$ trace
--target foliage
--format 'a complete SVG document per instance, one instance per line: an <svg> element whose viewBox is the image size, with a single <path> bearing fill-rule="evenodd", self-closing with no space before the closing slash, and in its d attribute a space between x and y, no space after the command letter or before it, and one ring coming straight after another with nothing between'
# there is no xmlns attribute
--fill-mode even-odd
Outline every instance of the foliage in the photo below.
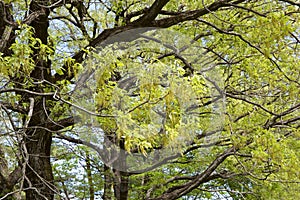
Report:
<svg viewBox="0 0 300 200"><path fill-rule="evenodd" d="M300 30L299 23L299 2L287 0L250 1L240 0L200 1L156 0L139 1L133 0L107 1L67 0L35 1L6 1L0 1L0 105L1 109L0 154L0 199L183 199L290 199L299 197L300 135L300 117L299 82L300 78L299 57Z"/></svg>

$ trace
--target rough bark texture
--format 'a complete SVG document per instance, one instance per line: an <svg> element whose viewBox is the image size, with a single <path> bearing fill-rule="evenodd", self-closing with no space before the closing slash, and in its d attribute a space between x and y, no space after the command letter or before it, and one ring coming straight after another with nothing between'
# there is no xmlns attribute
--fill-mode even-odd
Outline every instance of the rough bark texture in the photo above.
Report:
<svg viewBox="0 0 300 200"><path fill-rule="evenodd" d="M39 199L45 199L44 197L50 200L54 198L54 194L53 179L52 169L50 161L50 153L52 138L52 134L42 129L34 129L26 132L26 136L25 140L26 150L29 156L28 163L26 169L26 176L30 178L26 185L28 187L34 187L31 189L26 191L26 200ZM37 103L35 105L33 115L31 120L29 126L38 126L48 119L47 118L43 108L42 101L37 99Z"/></svg>
<svg viewBox="0 0 300 200"><path fill-rule="evenodd" d="M31 200L46 199L50 200L54 198L53 175L50 160L50 156L52 137L51 133L43 129L38 128L36 129L30 129L26 131L24 152L28 154L28 157L26 169L26 176L31 178L25 184L32 189L26 190L26 199ZM34 19L30 25L34 28L34 36L39 39L40 39L43 44L47 44L49 23L48 18L50 12L49 9L43 7L41 2L32 1L30 5L30 14L36 12L42 13L35 19ZM46 123L48 118L47 111L45 104L47 104L47 100L43 97L34 97L34 103L35 101L32 117L29 123L29 127L41 126ZM35 49L33 57L37 66L35 68L31 74L31 78L40 81L49 79L50 63L40 59L36 50ZM37 85L33 90L40 92L44 92L41 85Z"/></svg>

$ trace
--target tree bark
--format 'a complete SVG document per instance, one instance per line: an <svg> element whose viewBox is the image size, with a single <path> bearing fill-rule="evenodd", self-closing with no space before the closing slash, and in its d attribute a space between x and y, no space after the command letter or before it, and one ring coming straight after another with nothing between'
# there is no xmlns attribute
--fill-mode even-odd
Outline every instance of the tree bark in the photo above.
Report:
<svg viewBox="0 0 300 200"><path fill-rule="evenodd" d="M54 197L54 192L52 168L50 161L50 154L52 138L52 134L42 129L30 129L26 132L25 141L25 149L23 149L24 153L28 155L27 165L26 168L26 176L28 180L25 185L27 187L32 188L26 191L26 200L36 200L43 199L52 200ZM34 109L32 118L29 124L29 127L38 126L44 123L48 119L44 111L43 105L41 100L36 99L36 104L34 105Z"/></svg>
<svg viewBox="0 0 300 200"><path fill-rule="evenodd" d="M14 41L14 37L15 35L13 29L12 24L14 21L14 19L11 13L12 8L11 4L7 4L2 1L0 1L0 52L5 56L9 55L13 52L9 48Z"/></svg>
<svg viewBox="0 0 300 200"><path fill-rule="evenodd" d="M123 172L118 170L114 170L114 176L115 180L114 185L114 190L115 198L118 200L127 200L128 198L128 180L129 180L128 176L126 172Z"/></svg>
<svg viewBox="0 0 300 200"><path fill-rule="evenodd" d="M113 199L113 195L112 191L113 181L111 170L107 165L104 165L104 190L103 197L102 195L103 200L109 200Z"/></svg>
<svg viewBox="0 0 300 200"><path fill-rule="evenodd" d="M115 198L118 200L127 200L128 198L128 192L129 186L128 188L129 180L128 173L126 172L127 166L127 153L125 150L124 142L126 142L122 139L120 139L119 144L119 146L121 150L119 153L118 159L114 162L114 171L113 169L114 175L114 190Z"/></svg>
<svg viewBox="0 0 300 200"><path fill-rule="evenodd" d="M30 127L42 126L47 123L48 118L47 99L43 97L34 97L34 107L32 116L28 125L29 129L27 129L24 139L25 143L25 147L23 149L25 156L25 162L27 162L25 174L28 180L24 184L31 189L26 190L26 200L34 200L45 199L50 200L54 199L54 192L52 167L50 161L50 156L52 137L51 133L44 129L38 128L31 129ZM34 28L34 37L39 39L43 44L47 44L49 23L48 18L50 10L46 8L47 2L45 1L31 1L30 6L30 14L36 12L42 13L38 17L33 20L29 25ZM38 56L40 50L33 48L33 58L36 64L35 68L30 75L34 80L40 81L45 80L49 80L51 75L50 72L51 62L42 60ZM44 85L37 85L31 89L40 92L44 92Z"/></svg>

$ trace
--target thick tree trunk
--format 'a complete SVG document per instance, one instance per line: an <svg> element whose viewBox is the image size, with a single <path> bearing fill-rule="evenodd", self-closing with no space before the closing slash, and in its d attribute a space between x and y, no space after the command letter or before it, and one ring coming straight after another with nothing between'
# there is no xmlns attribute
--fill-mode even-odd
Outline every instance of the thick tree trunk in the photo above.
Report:
<svg viewBox="0 0 300 200"><path fill-rule="evenodd" d="M36 96L34 99L34 106L33 113L28 126L29 128L26 132L25 139L25 148L23 149L25 154L25 162L27 162L26 171L27 182L26 187L32 188L25 191L27 200L34 200L45 199L52 200L54 197L54 192L52 168L50 161L50 156L52 137L51 133L42 128L30 128L31 127L45 126L48 120L48 116L46 112L50 112L47 108L47 99L42 99L45 98ZM48 44L48 31L49 23L48 18L50 11L46 6L50 2L46 1L37 1L33 0L30 4L30 13L40 13L38 17L33 20L29 25L34 28L34 37L38 38L44 44ZM50 80L51 62L42 60L39 56L39 49L33 48L33 58L36 64L35 68L30 75L33 79L37 81ZM38 92L44 92L45 85L38 84L31 89Z"/></svg>
<svg viewBox="0 0 300 200"><path fill-rule="evenodd" d="M128 198L128 180L129 180L128 176L126 172L122 172L117 170L114 170L115 180L114 186L114 190L115 198L118 200L127 200Z"/></svg>
<svg viewBox="0 0 300 200"><path fill-rule="evenodd" d="M111 170L108 166L104 166L104 179L105 181L104 186L104 190L103 199L106 200L116 199L119 200L127 200L128 198L128 189L129 191L128 184L128 179L129 181L128 174L125 172L113 169L113 174ZM113 188L113 193L112 191Z"/></svg>
<svg viewBox="0 0 300 200"><path fill-rule="evenodd" d="M52 169L50 161L50 154L52 138L52 134L43 129L38 128L36 129L30 129L26 132L25 143L25 149L23 149L25 157L25 162L27 162L26 171L26 176L28 180L24 186L31 188L25 191L26 193L26 200L36 200L43 199L52 200L54 197L54 193L53 178ZM47 118L43 108L42 102L40 101L35 104L33 113L32 118L29 124L29 127L33 127L38 126L44 124ZM26 160L27 155L28 160Z"/></svg>

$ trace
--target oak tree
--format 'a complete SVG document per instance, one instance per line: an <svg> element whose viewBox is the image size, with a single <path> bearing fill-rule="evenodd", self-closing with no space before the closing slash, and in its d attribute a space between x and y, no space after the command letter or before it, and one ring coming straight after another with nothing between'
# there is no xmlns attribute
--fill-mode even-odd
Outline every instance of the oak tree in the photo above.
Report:
<svg viewBox="0 0 300 200"><path fill-rule="evenodd" d="M300 4L297 0L197 0L193 1L177 0L148 0L144 1L128 0L0 0L0 99L1 115L0 148L0 199L119 199L220 199L224 198L241 199L288 199L300 197L299 185L300 111L299 20Z"/></svg>

